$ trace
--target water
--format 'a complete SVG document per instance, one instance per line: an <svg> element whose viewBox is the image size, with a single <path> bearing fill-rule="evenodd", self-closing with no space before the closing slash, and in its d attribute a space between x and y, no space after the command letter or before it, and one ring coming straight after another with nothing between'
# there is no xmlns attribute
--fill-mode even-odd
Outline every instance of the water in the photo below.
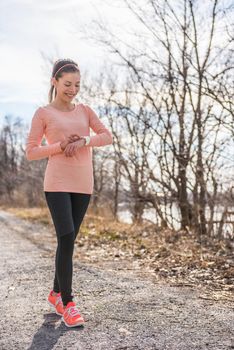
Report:
<svg viewBox="0 0 234 350"><path fill-rule="evenodd" d="M163 212L165 218L167 216L167 221L171 229L179 230L181 225L180 226L181 218L180 213L177 205L174 203L169 205L160 207ZM228 215L226 221L230 221L230 223L224 223L222 230L222 236L225 238L234 238L234 206L228 210L233 214ZM143 214L143 218L151 222L160 226L161 222L160 217L156 213L154 207L149 209L145 209ZM126 204L122 203L119 206L120 208L118 212L118 219L123 222L130 224L132 224L133 221L131 213L129 209L120 209ZM224 207L219 205L215 209L214 218L213 220L219 222L213 224L214 235L218 234L218 230L223 211L224 211ZM211 209L207 208L206 213L207 220L209 220L210 210Z"/></svg>

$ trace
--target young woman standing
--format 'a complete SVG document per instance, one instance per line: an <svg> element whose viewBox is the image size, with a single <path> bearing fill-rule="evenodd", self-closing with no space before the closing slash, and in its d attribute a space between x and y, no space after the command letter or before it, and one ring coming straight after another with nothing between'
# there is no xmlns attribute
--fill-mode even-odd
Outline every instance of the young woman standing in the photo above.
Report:
<svg viewBox="0 0 234 350"><path fill-rule="evenodd" d="M49 94L49 104L38 108L35 112L32 121L26 144L26 156L29 161L48 158L44 179L44 188L45 198L54 224L57 240L57 247L55 261L55 275L52 289L49 293L48 300L55 308L56 313L63 316L62 319L68 327L72 327L84 324L84 320L73 300L72 287L73 264L72 259L75 240L89 204L93 188L93 178L92 147L98 147L112 144L113 138L111 133L100 120L96 114L88 105L72 103L80 88L80 72L77 63L69 59L60 59L54 63L51 80L51 88ZM40 145L44 135L48 145ZM90 136L90 128L94 131L96 135Z"/></svg>

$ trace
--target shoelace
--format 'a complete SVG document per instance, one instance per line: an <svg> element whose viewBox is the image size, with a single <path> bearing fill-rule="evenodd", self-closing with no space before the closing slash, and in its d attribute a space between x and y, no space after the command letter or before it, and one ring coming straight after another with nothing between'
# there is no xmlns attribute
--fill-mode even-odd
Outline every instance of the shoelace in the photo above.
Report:
<svg viewBox="0 0 234 350"><path fill-rule="evenodd" d="M67 311L69 315L74 316L79 315L79 311L74 305L72 308L72 306L68 308Z"/></svg>

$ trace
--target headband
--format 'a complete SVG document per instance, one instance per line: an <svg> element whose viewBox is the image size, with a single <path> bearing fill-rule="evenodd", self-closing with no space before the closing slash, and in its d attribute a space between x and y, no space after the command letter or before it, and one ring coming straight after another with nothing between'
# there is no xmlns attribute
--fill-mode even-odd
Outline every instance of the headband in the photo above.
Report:
<svg viewBox="0 0 234 350"><path fill-rule="evenodd" d="M66 66L70 65L76 67L79 71L79 67L75 64L71 63L67 63L69 64L66 64L59 68L54 75L54 78L58 72L63 68Z"/></svg>

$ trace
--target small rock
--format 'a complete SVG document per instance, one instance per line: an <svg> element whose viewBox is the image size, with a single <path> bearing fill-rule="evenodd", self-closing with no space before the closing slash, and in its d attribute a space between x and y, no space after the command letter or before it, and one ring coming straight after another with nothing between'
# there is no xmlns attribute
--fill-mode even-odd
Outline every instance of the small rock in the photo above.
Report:
<svg viewBox="0 0 234 350"><path fill-rule="evenodd" d="M121 333L123 333L127 335L131 335L133 333L124 328L120 328L117 330Z"/></svg>

